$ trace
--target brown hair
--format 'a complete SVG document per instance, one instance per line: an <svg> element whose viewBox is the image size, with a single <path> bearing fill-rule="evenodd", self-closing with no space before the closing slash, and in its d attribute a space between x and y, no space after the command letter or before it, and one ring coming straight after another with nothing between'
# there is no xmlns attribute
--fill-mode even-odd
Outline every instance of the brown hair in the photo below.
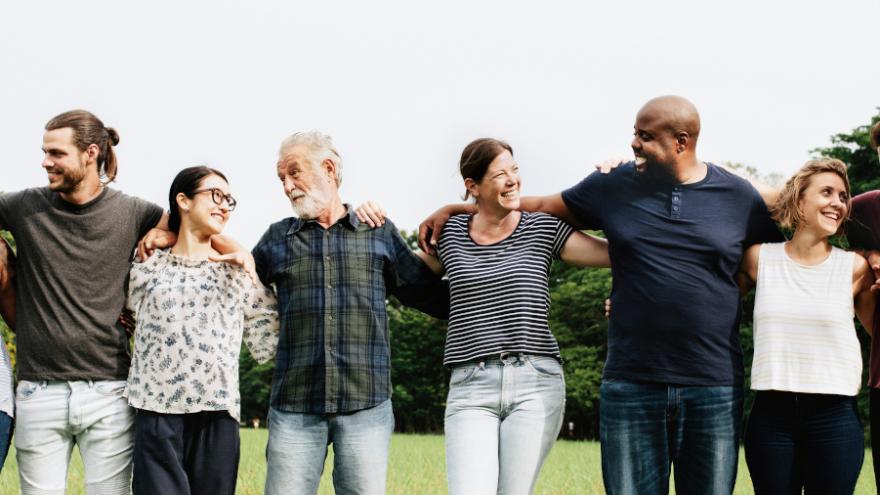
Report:
<svg viewBox="0 0 880 495"><path fill-rule="evenodd" d="M846 165L842 160L831 158L820 158L809 161L786 182L776 202L771 209L772 218L785 228L795 230L803 219L803 213L799 207L799 202L804 192L809 185L812 177L818 174L828 172L838 175L843 181L845 186L847 217L851 209L851 194ZM841 222L841 229L836 234L840 234L845 222Z"/></svg>
<svg viewBox="0 0 880 495"><path fill-rule="evenodd" d="M513 151L511 146L503 141L491 138L481 138L473 141L466 146L462 153L460 161L460 172L463 179L470 179L476 182L480 182L485 175L489 165L499 154L506 150L512 155ZM464 197L465 200L469 198L470 194L466 189Z"/></svg>
<svg viewBox="0 0 880 495"><path fill-rule="evenodd" d="M113 148L119 141L119 135L115 129L104 126L103 122L90 112L83 110L72 110L53 117L45 126L45 130L48 131L70 127L73 131L73 144L83 153L91 144L95 144L99 149L97 161L99 175L103 178L104 184L115 180L117 173L117 160Z"/></svg>
<svg viewBox="0 0 880 495"><path fill-rule="evenodd" d="M876 149L880 144L880 120L872 126L870 133L871 139L871 143L872 147Z"/></svg>

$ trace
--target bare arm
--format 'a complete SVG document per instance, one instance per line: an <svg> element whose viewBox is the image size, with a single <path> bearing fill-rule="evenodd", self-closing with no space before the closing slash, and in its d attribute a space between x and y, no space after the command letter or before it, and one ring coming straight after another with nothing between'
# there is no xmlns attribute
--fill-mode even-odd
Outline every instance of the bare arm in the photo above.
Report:
<svg viewBox="0 0 880 495"><path fill-rule="evenodd" d="M737 281L740 287L741 296L745 294L756 284L757 280L758 264L761 244L755 244L747 248L744 253L739 272L737 274Z"/></svg>
<svg viewBox="0 0 880 495"><path fill-rule="evenodd" d="M608 240L584 233L576 230L566 241L561 251L560 256L563 261L571 265L579 267L611 267L608 249Z"/></svg>
<svg viewBox="0 0 880 495"><path fill-rule="evenodd" d="M437 275L442 275L445 273L445 269L440 261L436 256L428 254L421 250L417 250L415 253L431 270L431 271Z"/></svg>
<svg viewBox="0 0 880 495"><path fill-rule="evenodd" d="M15 259L12 251L3 239L0 239L0 315L13 330L15 326L15 292L14 275Z"/></svg>
<svg viewBox="0 0 880 495"><path fill-rule="evenodd" d="M874 275L867 262L864 257L856 254L854 264L853 279L854 308L858 318L869 335L873 336L874 313L876 301L875 294L871 291L871 287L874 282Z"/></svg>

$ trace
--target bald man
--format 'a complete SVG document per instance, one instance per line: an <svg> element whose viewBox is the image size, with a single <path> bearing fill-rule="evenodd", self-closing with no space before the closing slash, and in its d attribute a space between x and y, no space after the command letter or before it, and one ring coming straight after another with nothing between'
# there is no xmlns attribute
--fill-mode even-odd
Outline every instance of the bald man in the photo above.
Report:
<svg viewBox="0 0 880 495"><path fill-rule="evenodd" d="M739 339L740 303L735 275L745 248L751 244L782 240L758 191L743 179L715 165L700 161L695 152L701 124L695 105L678 96L663 96L647 102L637 114L632 148L636 159L606 174L593 173L572 188L551 196L522 198L522 209L550 213L579 228L602 229L609 241L613 280L607 356L600 393L600 433L604 485L608 495L668 493L670 467L675 469L676 492L681 495L729 494L734 489L742 408L743 363ZM472 205L452 205L442 208L420 226L420 242L424 251L432 248L426 241L430 232L434 245L449 214L473 212Z"/></svg>

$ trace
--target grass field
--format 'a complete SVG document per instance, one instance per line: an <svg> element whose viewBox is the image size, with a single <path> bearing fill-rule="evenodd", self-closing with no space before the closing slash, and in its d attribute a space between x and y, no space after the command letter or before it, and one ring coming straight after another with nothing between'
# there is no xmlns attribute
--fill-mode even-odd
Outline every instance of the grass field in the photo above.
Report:
<svg viewBox="0 0 880 495"><path fill-rule="evenodd" d="M398 495L424 495L445 493L445 469L443 437L436 435L394 435L392 442L388 482L388 493ZM535 493L550 495L575 494L603 494L600 463L599 447L597 443L583 442L559 441L551 453L544 467ZM242 443L241 460L237 493L244 495L262 494L265 471L264 449L267 437L267 430L241 430ZM0 477L0 495L20 493L14 450L7 460ZM865 464L855 494L875 494L870 451L866 451ZM68 494L83 494L82 483L82 466L76 453L70 472ZM747 469L741 454L739 473L735 494L744 495L753 493ZM328 495L333 493L330 471L333 457L329 455L319 494Z"/></svg>

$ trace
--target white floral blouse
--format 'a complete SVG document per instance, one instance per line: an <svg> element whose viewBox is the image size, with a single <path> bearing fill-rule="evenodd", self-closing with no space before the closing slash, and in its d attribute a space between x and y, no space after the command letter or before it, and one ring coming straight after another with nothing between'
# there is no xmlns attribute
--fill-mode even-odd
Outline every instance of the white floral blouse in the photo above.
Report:
<svg viewBox="0 0 880 495"><path fill-rule="evenodd" d="M134 350L125 393L131 406L156 412L172 414L227 410L236 420L240 420L239 355L243 338L255 360L264 363L274 356L278 343L279 329L276 299L272 290L255 284L241 268L223 262L194 261L173 254L166 250L158 250L146 262L132 264L127 305L137 321L134 337Z"/></svg>

